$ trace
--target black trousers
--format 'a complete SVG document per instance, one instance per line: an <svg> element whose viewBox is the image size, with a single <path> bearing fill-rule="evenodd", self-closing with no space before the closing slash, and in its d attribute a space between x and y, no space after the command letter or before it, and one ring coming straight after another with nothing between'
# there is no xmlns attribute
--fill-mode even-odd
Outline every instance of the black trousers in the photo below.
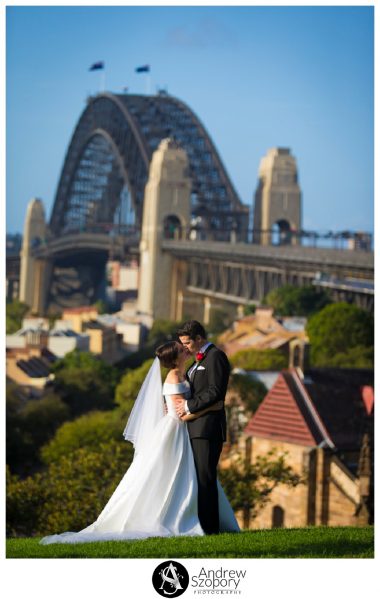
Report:
<svg viewBox="0 0 380 599"><path fill-rule="evenodd" d="M198 515L201 526L206 534L219 534L219 516L218 501L217 478L217 465L222 450L223 442L200 438L193 438L191 441L195 464L198 484Z"/></svg>

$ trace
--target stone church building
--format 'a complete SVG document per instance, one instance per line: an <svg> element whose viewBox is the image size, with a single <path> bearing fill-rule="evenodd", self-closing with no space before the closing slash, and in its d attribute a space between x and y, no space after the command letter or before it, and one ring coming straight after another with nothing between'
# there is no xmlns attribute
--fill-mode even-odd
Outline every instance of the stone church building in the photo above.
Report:
<svg viewBox="0 0 380 599"><path fill-rule="evenodd" d="M241 514L240 525L251 528L296 527L315 525L343 526L350 525L364 525L373 522L373 411L374 407L373 372L368 370L313 368L304 373L298 368L282 371L245 428L242 440L247 459L254 463L256 456L275 450L276 454L287 453L286 462L294 471L303 476L304 483L294 488L279 484L273 491L268 502L255 518L251 518L249 513Z"/></svg>

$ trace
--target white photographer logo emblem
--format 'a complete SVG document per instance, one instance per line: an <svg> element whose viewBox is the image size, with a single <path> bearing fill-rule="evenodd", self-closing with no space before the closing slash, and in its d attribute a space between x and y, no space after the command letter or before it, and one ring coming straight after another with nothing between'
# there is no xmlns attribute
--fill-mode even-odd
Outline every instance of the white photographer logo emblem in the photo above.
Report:
<svg viewBox="0 0 380 599"><path fill-rule="evenodd" d="M181 564L172 560L170 561L164 562L157 566L153 573L152 580L153 585L158 594L165 597L178 597L187 589L189 582L189 576L185 567Z"/></svg>

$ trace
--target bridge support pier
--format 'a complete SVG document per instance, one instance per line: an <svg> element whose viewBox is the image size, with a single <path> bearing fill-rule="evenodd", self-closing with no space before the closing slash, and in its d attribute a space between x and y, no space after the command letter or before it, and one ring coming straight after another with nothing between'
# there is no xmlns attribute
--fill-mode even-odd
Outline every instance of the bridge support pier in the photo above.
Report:
<svg viewBox="0 0 380 599"><path fill-rule="evenodd" d="M34 268L35 276L33 299L31 309L34 314L42 315L46 314L48 292L52 273L52 261L44 259L36 259Z"/></svg>
<svg viewBox="0 0 380 599"><path fill-rule="evenodd" d="M35 198L29 202L25 219L24 232L21 254L20 273L20 286L19 299L30 307L32 312L40 314L44 313L47 281L49 270L48 261L36 259L33 255L33 250L46 240L46 226L44 208L41 200Z"/></svg>
<svg viewBox="0 0 380 599"><path fill-rule="evenodd" d="M151 162L148 181L145 189L143 219L140 249L140 274L137 309L140 313L151 317L152 321L159 318L181 320L183 303L180 294L185 287L186 265L175 260L170 253L161 250L161 239L180 239L185 236L186 231L190 224L190 196L192 183L188 173L188 161L186 152L170 139L164 139L154 153Z"/></svg>

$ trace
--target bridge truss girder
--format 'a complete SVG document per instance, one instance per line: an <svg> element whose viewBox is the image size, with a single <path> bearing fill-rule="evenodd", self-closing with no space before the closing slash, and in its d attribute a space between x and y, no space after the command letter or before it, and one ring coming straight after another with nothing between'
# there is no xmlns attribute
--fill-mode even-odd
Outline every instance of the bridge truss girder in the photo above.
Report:
<svg viewBox="0 0 380 599"><path fill-rule="evenodd" d="M152 155L162 139L172 137L185 149L188 155L192 182L192 215L199 218L204 227L215 230L217 239L228 239L231 229L236 230L238 239L245 240L247 233L249 208L242 204L235 191L213 143L200 121L186 105L171 96L165 95L150 96L120 95L105 93L89 99L87 107L82 114L72 137L63 166L50 221L50 229L54 236L76 230L87 230L96 223L114 223L123 189L128 189L134 212L136 228L141 229L144 191Z"/></svg>
<svg viewBox="0 0 380 599"><path fill-rule="evenodd" d="M271 291L287 284L298 286L315 285L315 271L295 270L249 264L241 264L233 262L208 260L197 258L187 259L187 290L191 292L238 304L260 304L266 295ZM352 302L366 310L373 310L373 296L364 292L340 289L329 289L334 301L347 301Z"/></svg>

